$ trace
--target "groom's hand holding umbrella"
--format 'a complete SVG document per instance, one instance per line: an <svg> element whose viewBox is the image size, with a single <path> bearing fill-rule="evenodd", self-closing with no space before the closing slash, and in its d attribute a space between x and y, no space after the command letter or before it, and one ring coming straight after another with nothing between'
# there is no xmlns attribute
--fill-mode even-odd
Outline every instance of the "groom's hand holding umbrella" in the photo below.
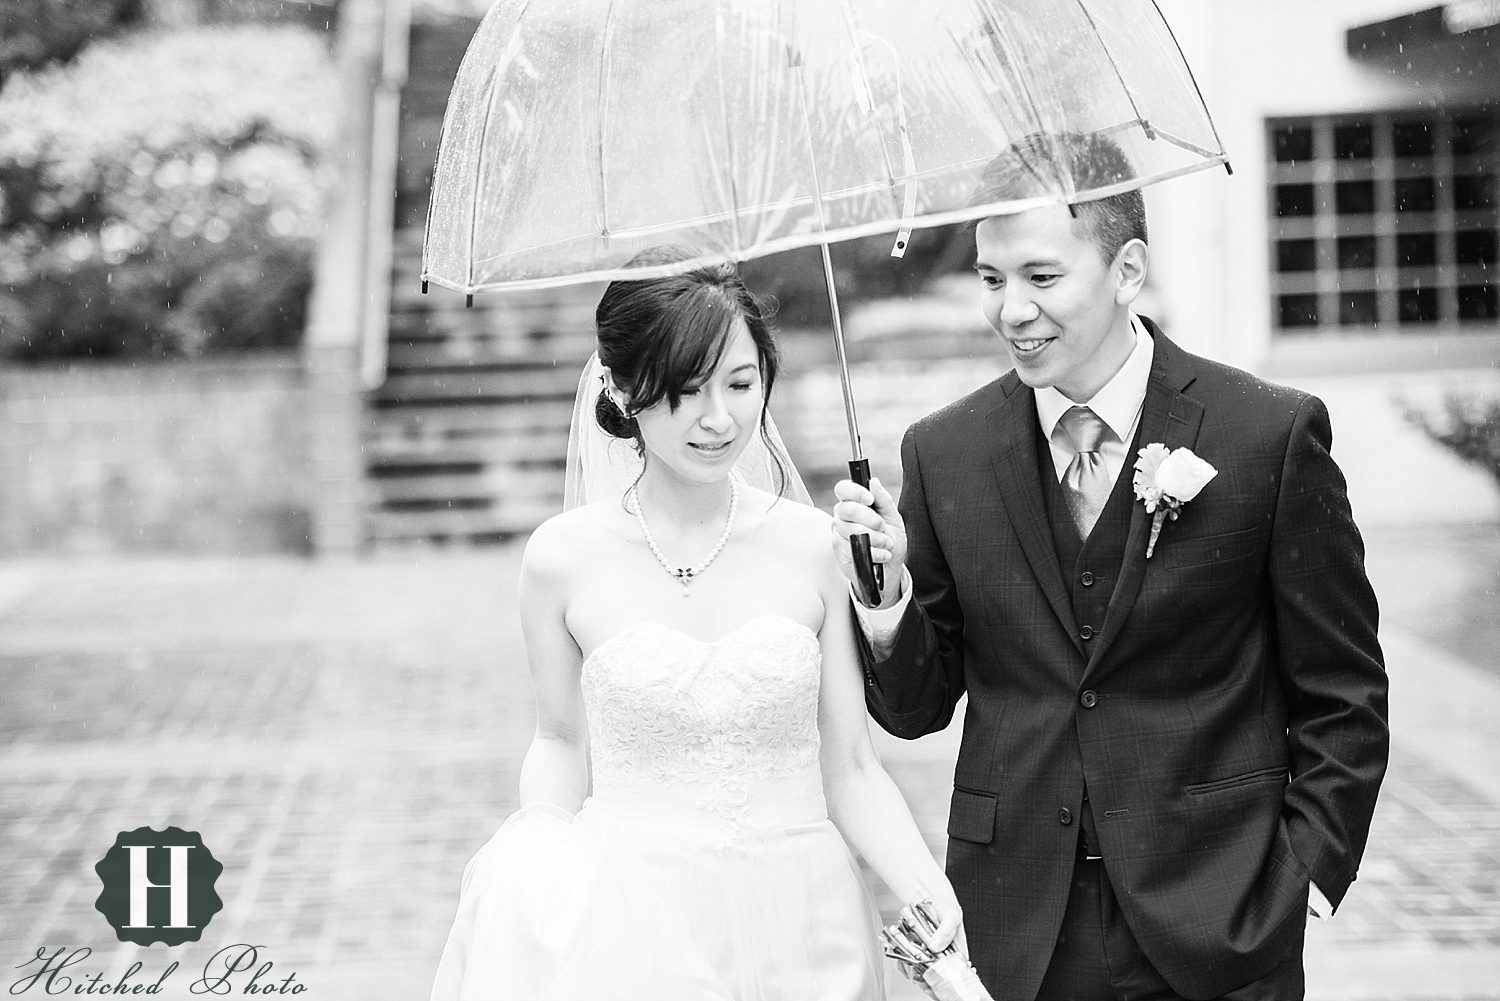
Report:
<svg viewBox="0 0 1500 1001"><path fill-rule="evenodd" d="M879 608L888 608L902 596L903 569L907 554L907 536L895 500L876 477L868 489L848 479L838 481L834 489L837 500L832 512L833 547L840 571L858 588L858 580L849 540L855 534L868 533L874 562L884 567L884 579Z"/></svg>

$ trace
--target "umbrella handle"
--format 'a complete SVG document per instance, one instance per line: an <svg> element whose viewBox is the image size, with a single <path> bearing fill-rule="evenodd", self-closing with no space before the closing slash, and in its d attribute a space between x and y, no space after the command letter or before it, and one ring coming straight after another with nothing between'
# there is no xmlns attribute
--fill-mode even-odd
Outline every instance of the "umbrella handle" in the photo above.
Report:
<svg viewBox="0 0 1500 1001"><path fill-rule="evenodd" d="M867 605L872 607L880 604L884 581L883 567L874 564L868 533L859 533L851 536L850 541L858 583L859 597ZM871 476L868 458L849 459L848 466L851 479L862 487L869 488Z"/></svg>

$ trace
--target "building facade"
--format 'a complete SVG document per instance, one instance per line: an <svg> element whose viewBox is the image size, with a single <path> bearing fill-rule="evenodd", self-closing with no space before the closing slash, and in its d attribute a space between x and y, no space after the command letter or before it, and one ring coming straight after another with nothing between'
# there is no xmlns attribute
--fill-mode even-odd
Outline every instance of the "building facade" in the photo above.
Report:
<svg viewBox="0 0 1500 1001"><path fill-rule="evenodd" d="M1495 280L1500 189L1500 57L1500 1L1474 0L1418 8L1409 0L1162 0L1160 6L1177 35L1232 159L1233 173L1206 172L1148 188L1153 254L1152 307L1185 347L1317 393L1328 402L1335 425L1335 454L1349 476L1351 500L1362 525L1500 519L1500 495L1490 477L1431 444L1403 415L1411 406L1434 410L1447 394L1500 397L1500 285Z"/></svg>

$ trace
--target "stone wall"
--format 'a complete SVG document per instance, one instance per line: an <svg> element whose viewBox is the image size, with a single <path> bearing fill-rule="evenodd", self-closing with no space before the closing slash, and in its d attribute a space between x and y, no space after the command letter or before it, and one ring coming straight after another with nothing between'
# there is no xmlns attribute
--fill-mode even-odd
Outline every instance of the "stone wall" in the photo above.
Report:
<svg viewBox="0 0 1500 1001"><path fill-rule="evenodd" d="M234 360L80 364L50 368L9 368L0 372L0 552L145 550L222 553L308 551L314 490L309 398L298 356L289 352Z"/></svg>

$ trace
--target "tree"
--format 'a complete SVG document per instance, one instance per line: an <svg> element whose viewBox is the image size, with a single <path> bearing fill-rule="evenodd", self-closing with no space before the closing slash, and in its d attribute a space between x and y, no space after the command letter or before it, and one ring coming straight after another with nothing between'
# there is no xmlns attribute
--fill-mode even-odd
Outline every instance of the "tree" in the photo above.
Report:
<svg viewBox="0 0 1500 1001"><path fill-rule="evenodd" d="M331 176L326 158L335 138L339 109L337 81L323 39L303 28L239 26L142 33L89 46L72 64L18 75L0 93L0 355L16 359L91 356L190 355L210 351L299 343L313 256Z"/></svg>
<svg viewBox="0 0 1500 1001"><path fill-rule="evenodd" d="M1423 430L1431 439L1445 447L1462 460L1482 468L1500 487L1500 398L1486 398L1479 396L1450 393L1443 400L1440 411L1435 414L1411 405L1405 406L1405 414L1408 420Z"/></svg>
<svg viewBox="0 0 1500 1001"><path fill-rule="evenodd" d="M143 0L5 0L0 6L0 88L14 72L39 68L54 62L70 60L87 45L140 22L144 13Z"/></svg>

